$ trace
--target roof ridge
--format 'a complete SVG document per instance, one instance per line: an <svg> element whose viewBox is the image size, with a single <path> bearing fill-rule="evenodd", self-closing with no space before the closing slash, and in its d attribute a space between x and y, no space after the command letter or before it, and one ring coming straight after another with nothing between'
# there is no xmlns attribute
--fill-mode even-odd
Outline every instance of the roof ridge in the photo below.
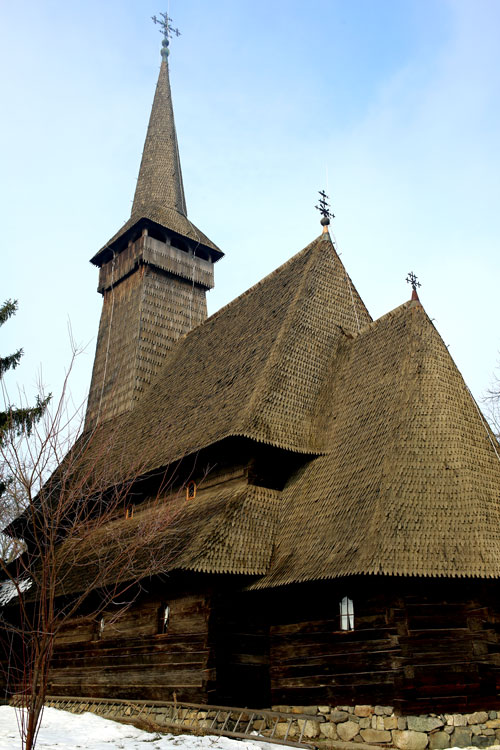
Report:
<svg viewBox="0 0 500 750"><path fill-rule="evenodd" d="M421 307L425 314L425 309L419 300L408 300L389 311L361 327L359 331L352 334L352 338L356 339L379 326L378 325L394 316L405 309L413 307Z"/></svg>
<svg viewBox="0 0 500 750"><path fill-rule="evenodd" d="M359 333L360 330L369 324L359 327L359 317L356 302L360 304L369 318L371 323L373 322L372 318L366 306L355 285L342 260L340 255L335 246L335 242L331 240L335 256L343 272L342 277L348 290L354 312L354 316L359 330L352 335Z"/></svg>
<svg viewBox="0 0 500 750"><path fill-rule="evenodd" d="M251 397L247 404L243 414L242 424L245 425L247 418L251 415L255 402L262 394L262 385L267 381L267 374L274 365L281 352L281 345L284 337L290 326L290 320L293 316L301 295L302 290L308 279L310 269L316 256L314 251L320 247L322 242L325 242L326 234L321 234L318 238L307 246L303 252L308 251L310 255L299 283L296 288L291 304L289 304L275 340L271 349L270 355L267 359L265 365L256 381L254 389ZM329 234L330 245L333 247Z"/></svg>
<svg viewBox="0 0 500 750"><path fill-rule="evenodd" d="M184 340L188 337L214 321L221 315L237 303L265 284L269 280L277 276L309 251L315 243L319 241L323 235L320 235L304 248L296 253L282 264L250 287L221 307L209 316L197 326L179 337L176 343Z"/></svg>
<svg viewBox="0 0 500 750"><path fill-rule="evenodd" d="M285 272L290 266L296 263L308 253L321 239L324 235L320 235L304 248L295 254L280 266L272 271L249 288L220 308L210 316L193 328L180 336L174 343L172 347L165 355L164 361L150 387L146 389L135 408L138 408L139 404L143 402L151 390L157 380L161 379L163 371L168 364L169 368L173 367L176 359L179 357L182 351L182 344L190 338L196 337L203 334L208 326L212 327L219 317L227 313L233 307L245 299L281 273ZM249 437L248 432L243 425L241 430L235 431L234 435L240 435L243 437ZM197 447L200 449L206 446L204 444Z"/></svg>

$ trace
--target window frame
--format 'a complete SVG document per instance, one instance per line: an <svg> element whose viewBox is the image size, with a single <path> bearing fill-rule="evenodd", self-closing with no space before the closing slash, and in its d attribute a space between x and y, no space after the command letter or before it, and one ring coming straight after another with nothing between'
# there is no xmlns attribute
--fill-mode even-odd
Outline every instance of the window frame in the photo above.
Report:
<svg viewBox="0 0 500 750"><path fill-rule="evenodd" d="M158 613L158 635L165 635L169 632L171 613L171 608L169 602L163 602L160 606Z"/></svg>
<svg viewBox="0 0 500 750"><path fill-rule="evenodd" d="M339 623L341 632L351 632L355 630L354 607L354 600L347 595L341 598L339 603L340 617L340 621Z"/></svg>

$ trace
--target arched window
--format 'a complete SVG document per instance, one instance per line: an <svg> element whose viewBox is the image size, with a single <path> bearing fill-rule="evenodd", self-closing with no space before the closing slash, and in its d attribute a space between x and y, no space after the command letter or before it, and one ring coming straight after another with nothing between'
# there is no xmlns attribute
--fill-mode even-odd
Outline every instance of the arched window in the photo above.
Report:
<svg viewBox="0 0 500 750"><path fill-rule="evenodd" d="M343 631L347 631L354 630L354 609L353 600L346 596L340 601L340 629Z"/></svg>
<svg viewBox="0 0 500 750"><path fill-rule="evenodd" d="M195 481L191 481L187 484L186 489L186 500L194 499L196 496L196 489L197 489Z"/></svg>

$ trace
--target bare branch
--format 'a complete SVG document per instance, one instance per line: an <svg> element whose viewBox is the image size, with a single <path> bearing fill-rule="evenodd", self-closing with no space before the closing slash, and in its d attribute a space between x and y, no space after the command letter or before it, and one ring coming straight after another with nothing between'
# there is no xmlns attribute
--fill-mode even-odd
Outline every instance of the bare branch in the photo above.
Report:
<svg viewBox="0 0 500 750"><path fill-rule="evenodd" d="M50 667L56 641L72 618L81 617L92 627L104 616L108 623L117 621L136 599L141 590L140 581L171 569L180 553L179 530L185 524L186 498L182 483L174 487L176 472L173 468L147 476L139 455L133 466L127 464L126 479L110 485L107 456L113 451L119 436L119 425L108 424L87 434L82 433L84 411L79 408L71 414L68 405L70 365L59 401L51 404L39 422L22 431L6 435L0 446L0 466L3 477L10 477L6 499L7 509L1 512L7 534L0 563L4 596L0 586L0 660L4 675L4 691L20 693L24 710L20 715L23 746L31 750L35 742L47 689Z"/></svg>

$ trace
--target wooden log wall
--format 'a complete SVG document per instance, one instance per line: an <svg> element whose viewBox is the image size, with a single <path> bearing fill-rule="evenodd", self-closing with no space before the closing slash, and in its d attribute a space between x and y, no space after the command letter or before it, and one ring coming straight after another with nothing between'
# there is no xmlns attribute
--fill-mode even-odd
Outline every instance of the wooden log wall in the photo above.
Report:
<svg viewBox="0 0 500 750"><path fill-rule="evenodd" d="M493 709L500 707L500 594L497 582L481 582L373 577L369 579L298 586L277 591L267 602L271 612L270 645L271 696L273 705L334 705L363 703L393 705L405 714L439 710L465 712L487 707ZM354 600L355 629L351 631L340 631L339 602L345 594Z"/></svg>
<svg viewBox="0 0 500 750"><path fill-rule="evenodd" d="M112 611L103 614L103 628L99 618L79 617L68 623L58 636L49 681L49 694L103 697L134 698L153 700L172 700L175 693L178 700L201 702L206 701L207 685L213 678L209 665L210 653L208 641L209 600L205 595L195 594L167 599L153 593L134 604L120 618ZM163 601L170 605L169 625L166 633L160 633Z"/></svg>
<svg viewBox="0 0 500 750"><path fill-rule="evenodd" d="M162 700L177 700L257 707L276 705L351 705L363 703L393 706L404 714L434 712L465 713L479 709L500 710L500 584L494 581L438 580L376 577L290 586L270 591L250 592L241 590L247 582L219 576L204 580L193 575L188 586L181 581L175 586L158 583L120 618L106 611L102 629L97 619L84 614L68 623L58 636L48 688L51 694ZM339 602L346 595L354 601L354 630L341 632ZM159 633L159 612L163 601L171 605L168 632Z"/></svg>
<svg viewBox="0 0 500 750"><path fill-rule="evenodd" d="M286 590L278 591L273 605L274 615L270 631L271 691L273 705L302 705L367 703L389 705L393 696L396 667L394 660L399 654L397 627L383 592L374 594L369 586L347 585L326 582L320 586L297 586L291 598ZM351 631L341 631L339 602L346 595L354 600L355 629Z"/></svg>
<svg viewBox="0 0 500 750"><path fill-rule="evenodd" d="M496 581L421 581L413 582L404 593L405 617L400 621L401 674L397 684L396 706L405 712L435 711L436 704L444 711L467 712L486 707L493 709L499 708L499 639L500 611L498 599L499 587Z"/></svg>

